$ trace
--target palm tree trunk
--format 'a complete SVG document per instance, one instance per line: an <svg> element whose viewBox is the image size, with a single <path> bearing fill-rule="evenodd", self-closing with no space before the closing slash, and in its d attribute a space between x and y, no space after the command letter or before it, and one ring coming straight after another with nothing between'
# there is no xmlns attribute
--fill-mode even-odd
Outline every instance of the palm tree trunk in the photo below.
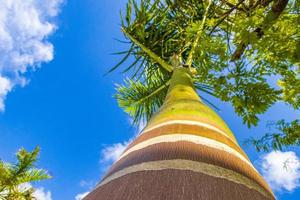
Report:
<svg viewBox="0 0 300 200"><path fill-rule="evenodd" d="M167 96L162 107L150 121L140 135L131 143L118 160L110 169L107 174L97 186L84 200L191 200L258 200L275 199L272 191L251 163L247 156L240 147L231 131L220 117L211 109L203 103L193 87L191 76L188 69L183 67L179 67L174 70Z"/></svg>

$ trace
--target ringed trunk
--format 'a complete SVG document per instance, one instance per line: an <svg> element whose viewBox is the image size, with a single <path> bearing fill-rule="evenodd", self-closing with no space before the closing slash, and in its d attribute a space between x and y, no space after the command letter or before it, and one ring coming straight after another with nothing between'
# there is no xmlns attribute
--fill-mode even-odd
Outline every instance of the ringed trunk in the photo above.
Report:
<svg viewBox="0 0 300 200"><path fill-rule="evenodd" d="M203 200L271 200L276 198L265 181L252 164L247 156L238 144L233 134L224 121L211 109L201 101L193 86L191 75L188 69L183 67L177 67L174 71L165 101L159 111L155 114L141 133L127 148L92 192L83 199L86 200Z"/></svg>

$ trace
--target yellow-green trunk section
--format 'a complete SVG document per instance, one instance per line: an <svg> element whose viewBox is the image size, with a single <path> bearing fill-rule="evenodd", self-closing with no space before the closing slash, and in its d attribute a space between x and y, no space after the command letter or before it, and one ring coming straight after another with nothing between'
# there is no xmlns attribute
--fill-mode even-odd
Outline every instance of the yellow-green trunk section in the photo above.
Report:
<svg viewBox="0 0 300 200"><path fill-rule="evenodd" d="M195 90L191 74L188 68L183 67L175 68L172 76L168 92L164 103L160 109L152 118L148 124L146 128L171 120L193 120L200 121L217 127L223 131L231 138L236 141L235 137L224 121L209 107L203 103L201 99Z"/></svg>

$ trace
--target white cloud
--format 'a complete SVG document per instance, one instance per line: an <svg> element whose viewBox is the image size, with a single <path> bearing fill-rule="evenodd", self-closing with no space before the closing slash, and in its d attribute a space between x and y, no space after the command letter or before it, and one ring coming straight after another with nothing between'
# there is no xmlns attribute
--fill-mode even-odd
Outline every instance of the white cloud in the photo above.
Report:
<svg viewBox="0 0 300 200"><path fill-rule="evenodd" d="M297 156L295 152L290 151L286 152L277 151L273 151L265 155L261 158L261 164L262 174L268 183L269 183L273 190L280 191L287 191L291 192L295 189L300 186L300 160Z"/></svg>
<svg viewBox="0 0 300 200"><path fill-rule="evenodd" d="M81 186L79 187L87 188L85 187L89 188L93 187L95 185L94 181L91 181L81 180L79 184Z"/></svg>
<svg viewBox="0 0 300 200"><path fill-rule="evenodd" d="M141 132L145 127L146 126L146 122L140 122L140 124L136 127L135 128L134 132L135 132L133 137L129 139L122 142L116 143L106 146L101 150L100 163L105 165L102 166L102 170L106 170L111 164L118 160L118 159L127 147ZM128 121L132 124L132 120L130 117Z"/></svg>
<svg viewBox="0 0 300 200"><path fill-rule="evenodd" d="M43 188L37 188L34 192L33 196L37 199L35 200L52 200L51 193L50 191L45 191L45 189Z"/></svg>
<svg viewBox="0 0 300 200"><path fill-rule="evenodd" d="M135 129L135 135L131 138L122 142L116 143L109 145L105 145L103 149L101 151L100 159L101 167L101 171L104 172L115 162L116 162L127 147L140 133L144 128L146 124L147 123L140 123ZM89 187L89 191L76 195L75 200L82 200L95 186L94 182L92 181L87 181L83 180L78 184L82 187L90 186ZM131 125L132 123L131 119L130 118L129 121Z"/></svg>
<svg viewBox="0 0 300 200"><path fill-rule="evenodd" d="M131 139L128 141L127 141L120 143L116 143L109 146L106 146L103 150L102 148L101 155L101 160L99 160L103 163L112 163L116 161L120 156L126 148L131 141Z"/></svg>
<svg viewBox="0 0 300 200"><path fill-rule="evenodd" d="M100 158L101 168L102 172L106 171L108 167L118 159L129 144L132 142L133 138L123 142L113 144L106 146L101 150L101 154ZM93 181L85 181L83 180L79 183L81 187L84 187L89 186L89 190L91 190L95 186ZM75 199L78 200L79 200L83 199L89 192L90 191L82 193L76 195Z"/></svg>
<svg viewBox="0 0 300 200"><path fill-rule="evenodd" d="M63 0L47 0L43 1L39 0L1 0L0 3L0 111L4 111L4 101L7 94L14 86L19 85L24 86L27 81L24 75L29 69L34 69L44 62L50 62L53 58L53 45L47 41L48 36L56 30L56 26L53 22L53 18L58 14L59 8Z"/></svg>
<svg viewBox="0 0 300 200"><path fill-rule="evenodd" d="M4 100L8 92L11 90L12 86L10 80L4 77L3 78L0 74L0 111L4 109L5 105L4 107Z"/></svg>
<svg viewBox="0 0 300 200"><path fill-rule="evenodd" d="M81 200L86 196L88 196L86 195L90 192L83 192L85 193L81 193L77 195L76 194L75 200Z"/></svg>
<svg viewBox="0 0 300 200"><path fill-rule="evenodd" d="M75 200L81 200L86 196L87 196L90 191L92 191L92 190L96 185L94 181L91 181L81 180L79 184L82 188L88 188L86 192L80 193L75 196Z"/></svg>
<svg viewBox="0 0 300 200"><path fill-rule="evenodd" d="M45 191L45 189L41 187L39 188L35 188L35 190L33 194L33 197L37 198L35 199L38 200L52 200L51 193L50 191ZM23 184L22 184L18 186L20 191L25 191L33 187L32 186L30 183L25 183Z"/></svg>

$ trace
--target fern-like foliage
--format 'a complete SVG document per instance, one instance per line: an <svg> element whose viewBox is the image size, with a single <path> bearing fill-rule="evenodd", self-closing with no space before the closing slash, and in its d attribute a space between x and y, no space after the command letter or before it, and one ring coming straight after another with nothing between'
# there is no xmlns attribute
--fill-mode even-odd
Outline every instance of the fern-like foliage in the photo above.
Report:
<svg viewBox="0 0 300 200"><path fill-rule="evenodd" d="M36 164L39 152L39 147L36 147L31 153L22 148L16 153L17 159L17 163L13 164L7 163L0 161L0 200L34 200L33 194L35 189L31 187L25 187L24 183L25 184L43 180L51 178L51 176L45 170L36 168L35 165Z"/></svg>
<svg viewBox="0 0 300 200"><path fill-rule="evenodd" d="M252 138L248 139L244 142L246 146L250 144L254 145L257 151L264 151L266 152L272 150L282 150L283 147L286 147L296 145L300 146L300 125L299 120L295 120L291 122L287 122L284 120L279 120L279 121L268 124L270 131L262 137L258 139Z"/></svg>
<svg viewBox="0 0 300 200"><path fill-rule="evenodd" d="M165 97L167 93L169 82L170 77L163 76L161 72L157 71L151 72L151 70L148 70L143 82L138 80L126 79L125 81L125 85L117 85L117 93L115 96L118 101L119 106L133 118L133 123L138 124L143 121L147 122L153 114L163 103Z"/></svg>

